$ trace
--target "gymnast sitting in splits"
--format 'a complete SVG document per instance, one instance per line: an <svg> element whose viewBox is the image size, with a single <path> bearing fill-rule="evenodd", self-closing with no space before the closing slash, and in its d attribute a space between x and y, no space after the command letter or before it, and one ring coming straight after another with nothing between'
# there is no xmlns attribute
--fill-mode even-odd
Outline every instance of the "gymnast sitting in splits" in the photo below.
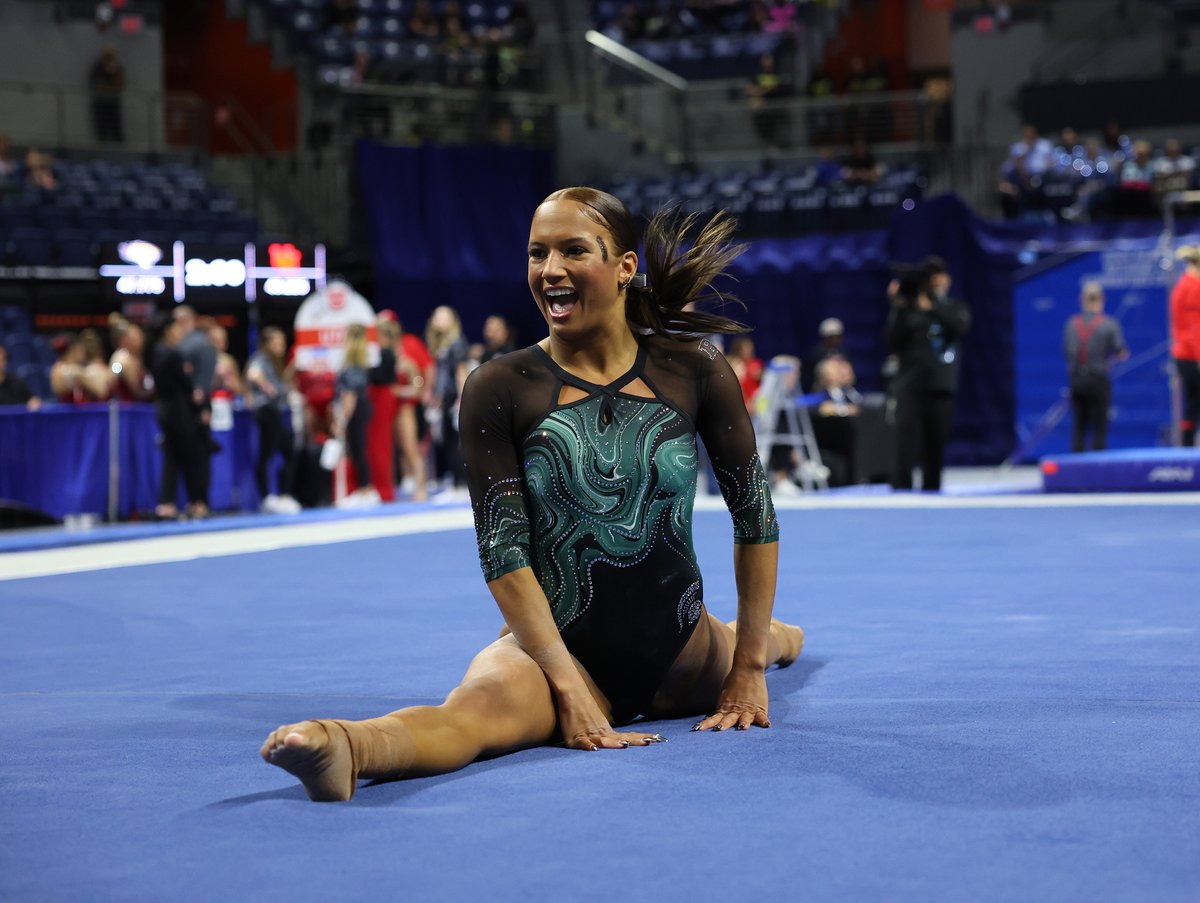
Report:
<svg viewBox="0 0 1200 903"><path fill-rule="evenodd" d="M296 775L312 800L347 800L359 781L448 773L477 759L558 741L582 750L619 749L663 741L659 734L615 730L641 716L654 719L702 715L694 730L770 727L764 670L771 664L789 665L801 651L803 631L771 619L776 584L778 526L738 379L717 349L698 335L741 331L738 322L689 308L716 295L711 283L741 250L728 242L735 224L720 214L684 249L690 224L660 213L646 226L646 275L639 274L635 220L618 199L590 188L567 188L551 194L534 213L528 247L528 282L550 332L539 344L488 361L471 375L462 397L460 425L482 569L506 623L502 636L474 657L461 683L440 706L413 706L365 721L315 720L279 727L262 744L262 758ZM690 533L697 472L697 435L706 446L734 523L737 622L726 625L707 613Z"/></svg>

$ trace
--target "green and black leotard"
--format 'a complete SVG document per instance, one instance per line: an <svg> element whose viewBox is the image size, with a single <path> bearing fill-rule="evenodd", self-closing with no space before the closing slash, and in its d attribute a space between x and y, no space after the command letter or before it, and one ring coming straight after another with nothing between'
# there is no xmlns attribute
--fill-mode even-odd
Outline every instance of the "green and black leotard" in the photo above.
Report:
<svg viewBox="0 0 1200 903"><path fill-rule="evenodd" d="M720 352L708 341L681 342L645 337L632 369L608 386L593 385L564 371L537 345L496 358L473 372L464 390L460 413L461 440L467 464L481 564L487 580L531 566L547 597L563 640L612 703L615 722L624 722L646 712L657 689L703 613L702 580L692 546L691 525L697 470L697 435L703 440L734 523L735 543L770 543L778 539L778 526L738 380ZM565 385L582 390L568 394L576 400L560 403Z"/></svg>

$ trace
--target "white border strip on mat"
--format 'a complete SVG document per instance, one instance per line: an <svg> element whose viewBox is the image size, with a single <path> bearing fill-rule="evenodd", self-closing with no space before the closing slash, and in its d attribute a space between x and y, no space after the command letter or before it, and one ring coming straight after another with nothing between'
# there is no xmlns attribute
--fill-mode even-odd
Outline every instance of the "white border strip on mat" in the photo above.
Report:
<svg viewBox="0 0 1200 903"><path fill-rule="evenodd" d="M0 581L151 564L156 564L368 539L472 528L472 510L466 507L434 512L243 529L103 543L0 555ZM776 501L778 510L990 509L1016 508L1200 506L1200 493L1053 494L956 496L911 494L851 495L819 493ZM695 505L698 511L724 510L724 503L719 496L699 496Z"/></svg>
<svg viewBox="0 0 1200 903"><path fill-rule="evenodd" d="M231 530L112 542L0 555L0 581L149 564L154 564L413 534L470 528L473 524L472 513L468 507L444 511Z"/></svg>

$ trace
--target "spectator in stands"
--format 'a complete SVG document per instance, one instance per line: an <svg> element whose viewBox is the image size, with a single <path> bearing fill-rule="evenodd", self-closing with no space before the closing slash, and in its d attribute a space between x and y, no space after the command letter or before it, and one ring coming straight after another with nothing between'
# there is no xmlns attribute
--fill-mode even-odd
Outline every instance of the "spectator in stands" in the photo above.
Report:
<svg viewBox="0 0 1200 903"><path fill-rule="evenodd" d="M1153 169L1156 190L1160 196L1175 192L1187 190L1190 186L1196 167L1196 161L1189 155L1184 152L1182 144L1177 138L1171 138L1164 143L1163 156L1154 162Z"/></svg>
<svg viewBox="0 0 1200 903"><path fill-rule="evenodd" d="M836 160L833 147L829 145L822 145L817 148L818 159L815 164L816 172L816 184L825 187L840 183L842 178L843 168L840 163Z"/></svg>
<svg viewBox="0 0 1200 903"><path fill-rule="evenodd" d="M8 352L6 347L0 343L0 406L23 405L33 412L41 407L41 400L30 389L23 379L13 374L8 373Z"/></svg>
<svg viewBox="0 0 1200 903"><path fill-rule="evenodd" d="M820 103L832 99L835 92L835 84L830 74L825 69L818 69L812 73L806 91L808 98L816 103L810 104L806 116L807 120L809 144L817 148L834 144L840 129L840 113L832 103Z"/></svg>
<svg viewBox="0 0 1200 903"><path fill-rule="evenodd" d="M112 390L112 374L95 330L87 329L77 335L58 336L53 345L60 356L51 369L50 376L52 390L58 400L70 403L83 403L107 400Z"/></svg>
<svg viewBox="0 0 1200 903"><path fill-rule="evenodd" d="M874 184L879 178L881 174L880 166L863 134L855 136L850 155L843 161L842 177L846 184L852 186L868 186Z"/></svg>
<svg viewBox="0 0 1200 903"><path fill-rule="evenodd" d="M768 34L792 34L799 30L797 15L796 4L790 0L772 0L766 10L767 16L761 27L762 32Z"/></svg>
<svg viewBox="0 0 1200 903"><path fill-rule="evenodd" d="M1111 166L1099 138L1088 138L1084 145L1083 155L1078 172L1081 181L1077 189L1074 202L1063 211L1063 219L1075 221L1090 221L1111 206L1111 196L1116 180L1116 175Z"/></svg>
<svg viewBox="0 0 1200 903"><path fill-rule="evenodd" d="M423 406L429 398L435 381L435 363L419 336L403 330L402 324L396 323L400 333L395 343L397 380L395 390L398 401L395 425L395 435L400 454L403 473L401 489L411 495L412 501L425 501L427 497L427 480L426 453L421 441L420 426L424 416Z"/></svg>
<svg viewBox="0 0 1200 903"><path fill-rule="evenodd" d="M536 24L528 6L523 0L515 0L509 8L509 15L503 26L503 32L507 40L519 47L530 47L536 35Z"/></svg>
<svg viewBox="0 0 1200 903"><path fill-rule="evenodd" d="M58 184L54 169L54 157L35 148L31 147L27 151L25 159L26 183L31 187L46 190L55 190Z"/></svg>
<svg viewBox="0 0 1200 903"><path fill-rule="evenodd" d="M436 40L439 35L439 24L429 0L416 0L413 10L408 22L408 34L415 39Z"/></svg>
<svg viewBox="0 0 1200 903"><path fill-rule="evenodd" d="M961 340L971 328L970 308L949 296L951 279L943 260L932 256L917 267L904 268L887 289L891 305L886 326L886 343L899 357L898 371L890 387L895 400L898 455L893 486L898 489L913 488L913 468L920 460L923 491L940 491L944 449L950 433L957 390Z"/></svg>
<svg viewBox="0 0 1200 903"><path fill-rule="evenodd" d="M761 142L769 149L782 149L788 145L788 119L786 109L772 102L784 98L787 94L787 88L778 75L775 57L770 53L763 53L759 59L759 70L745 89L755 130Z"/></svg>
<svg viewBox="0 0 1200 903"><path fill-rule="evenodd" d="M146 402L154 397L154 383L144 362L144 334L140 326L115 313L109 317L110 340L115 349L109 360L109 365L114 377L114 393L119 400L129 402Z"/></svg>
<svg viewBox="0 0 1200 903"><path fill-rule="evenodd" d="M176 503L179 474L183 476L188 502L189 516L200 518L207 516L207 470L208 452L198 428L197 411L204 402L204 393L193 383L186 361L178 348L185 334L182 320L173 319L167 322L159 342L152 351L150 367L154 379L157 397L156 416L161 432L163 464L159 501L154 513L160 518L173 519L179 515Z"/></svg>
<svg viewBox="0 0 1200 903"><path fill-rule="evenodd" d="M697 33L700 29L700 25L684 0L669 0L664 5L650 8L645 22L646 36L655 40L683 37ZM765 22L765 6L763 6L763 19ZM763 0L753 0L761 5Z"/></svg>
<svg viewBox="0 0 1200 903"><path fill-rule="evenodd" d="M1036 127L1028 123L1022 127L1022 138L1010 147L1009 156L1001 171L999 190L1002 207L1006 217L1015 218L1029 208L1034 197L1035 186L1043 174L1053 167L1054 151L1049 141L1039 136Z"/></svg>
<svg viewBox="0 0 1200 903"><path fill-rule="evenodd" d="M295 443L291 428L291 411L289 401L293 368L286 363L287 343L285 334L278 327L268 326L259 334L258 349L247 363L246 378L249 399L259 431L259 447L256 475L262 510L271 513L298 513L301 505L292 497L295 457ZM283 459L276 483L278 492L271 492L270 467L277 454Z"/></svg>
<svg viewBox="0 0 1200 903"><path fill-rule="evenodd" d="M329 0L325 13L325 30L340 28L349 33L354 32L359 16L356 0Z"/></svg>
<svg viewBox="0 0 1200 903"><path fill-rule="evenodd" d="M829 469L829 485L833 487L857 483L856 461L857 419L864 399L855 387L855 376L852 366L844 357L834 356L822 360L816 367L815 388L822 397L811 409L814 435L821 454L822 464Z"/></svg>
<svg viewBox="0 0 1200 903"><path fill-rule="evenodd" d="M1089 282L1084 285L1081 295L1082 312L1071 317L1064 328L1063 345L1068 370L1070 398L1073 416L1072 452L1082 452L1090 431L1092 451L1106 449L1111 395L1110 364L1113 359L1125 359L1129 355L1120 325L1116 320L1104 314L1104 291L1098 282Z"/></svg>
<svg viewBox="0 0 1200 903"><path fill-rule="evenodd" d="M1200 245L1190 245L1179 249L1176 256L1185 262L1185 269L1171 294L1170 305L1171 354L1175 362L1183 396L1180 429L1181 445L1188 447L1195 446L1200 413Z"/></svg>
<svg viewBox="0 0 1200 903"><path fill-rule="evenodd" d="M436 308L429 319L426 330L426 345L435 362L435 379L427 413L432 428L438 479L448 487L457 487L463 483L463 477L456 424L458 401L468 373L468 345L462 334L460 317L452 308L443 305Z"/></svg>
<svg viewBox="0 0 1200 903"><path fill-rule="evenodd" d="M352 324L347 328L342 363L337 376L332 428L334 436L342 442L347 456L354 468L357 489L338 503L346 507L365 507L380 502L379 494L370 483L370 474L366 454L366 428L371 415L371 406L368 396L369 348L366 329L362 324Z"/></svg>
<svg viewBox="0 0 1200 903"><path fill-rule="evenodd" d="M757 357L753 340L748 335L740 335L733 338L730 342L726 357L741 386L744 401L749 408L762 383L764 368L762 360Z"/></svg>
<svg viewBox="0 0 1200 903"><path fill-rule="evenodd" d="M517 346L511 326L503 316L495 314L486 318L483 327L484 349L480 362L484 363L496 357L517 350Z"/></svg>
<svg viewBox="0 0 1200 903"><path fill-rule="evenodd" d="M628 44L638 40L645 36L646 32L645 22L637 3L630 2L623 6L615 19L605 32L612 39Z"/></svg>
<svg viewBox="0 0 1200 903"><path fill-rule="evenodd" d="M1078 134L1074 128L1068 126L1061 129L1058 143L1054 150L1059 162L1069 161L1070 158L1080 155L1082 151Z"/></svg>
<svg viewBox="0 0 1200 903"><path fill-rule="evenodd" d="M216 354L213 376L212 392L224 391L234 398L242 397L247 392L238 361L228 350L228 334L226 329L212 318L204 318L203 329Z"/></svg>
<svg viewBox="0 0 1200 903"><path fill-rule="evenodd" d="M1133 144L1132 154L1126 158L1120 169L1116 209L1118 215L1143 216L1155 215L1157 211L1153 190L1154 184L1154 172L1151 159L1152 147L1148 141L1140 140Z"/></svg>
<svg viewBox="0 0 1200 903"><path fill-rule="evenodd" d="M818 390L816 371L820 364L825 360L844 357L844 323L839 319L832 316L821 321L818 327L818 344L811 349L807 358L802 363L809 376L804 380L806 387L814 391Z"/></svg>
<svg viewBox="0 0 1200 903"><path fill-rule="evenodd" d="M102 142L122 143L124 139L122 103L121 97L126 81L124 68L117 57L115 49L110 45L103 48L99 57L93 64L89 72L88 85L90 90L94 132L97 139Z"/></svg>
<svg viewBox="0 0 1200 903"><path fill-rule="evenodd" d="M467 32L457 11L457 4L452 1L443 12L440 37L439 52L444 69L443 83L450 85L462 85L468 81L469 53L474 43L471 35Z"/></svg>
<svg viewBox="0 0 1200 903"><path fill-rule="evenodd" d="M1120 166L1132 152L1132 143L1130 139L1122 130L1117 120L1109 120L1105 127L1103 135L1103 143L1107 155L1113 168L1119 170Z"/></svg>

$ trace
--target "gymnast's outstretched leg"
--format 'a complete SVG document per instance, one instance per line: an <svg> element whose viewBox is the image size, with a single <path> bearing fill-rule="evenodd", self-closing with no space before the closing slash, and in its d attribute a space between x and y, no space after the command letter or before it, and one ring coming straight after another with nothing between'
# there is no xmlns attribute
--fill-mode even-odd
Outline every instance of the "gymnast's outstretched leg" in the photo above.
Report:
<svg viewBox="0 0 1200 903"><path fill-rule="evenodd" d="M265 760L288 771L301 780L310 798L318 802L351 799L358 779L382 779L443 773L459 769L482 755L496 754L549 742L555 734L556 718L550 688L539 666L510 638L496 641L476 656L459 686L438 706L413 706L365 721L315 720L280 727L269 736L260 751Z"/></svg>
<svg viewBox="0 0 1200 903"><path fill-rule="evenodd" d="M348 800L353 796L358 779L391 779L439 774L456 770L481 757L493 756L555 741L558 731L556 710L549 683L540 668L509 635L494 642L474 658L461 684L440 705L410 707L364 721L316 720L282 726L270 734L260 751L264 760L297 776L313 801ZM584 671L584 678L605 715L611 715L609 703ZM620 734L630 742L651 737L647 734Z"/></svg>

